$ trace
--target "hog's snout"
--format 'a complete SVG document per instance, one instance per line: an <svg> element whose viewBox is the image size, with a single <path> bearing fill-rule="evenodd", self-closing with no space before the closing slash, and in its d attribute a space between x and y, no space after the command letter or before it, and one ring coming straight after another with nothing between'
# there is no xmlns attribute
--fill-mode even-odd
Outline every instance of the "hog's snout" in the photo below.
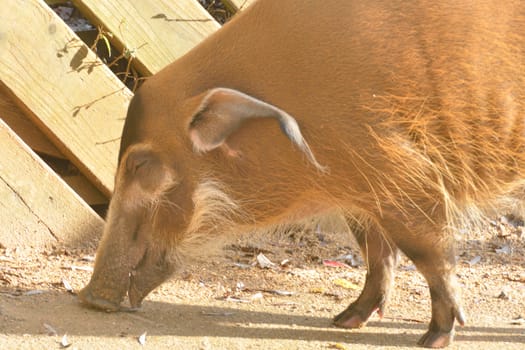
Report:
<svg viewBox="0 0 525 350"><path fill-rule="evenodd" d="M140 308L142 301L150 290L142 290L140 282L138 285L136 280L132 276L137 273L133 270L129 275L130 277L128 282L121 288L108 287L102 282L92 282L78 292L78 298L80 303L91 308L97 309L108 312L125 311L134 311ZM125 298L127 292L131 308L126 307L121 305Z"/></svg>
<svg viewBox="0 0 525 350"><path fill-rule="evenodd" d="M117 286L113 285L111 281L107 281L94 279L78 293L78 298L82 305L108 312L125 311L133 311L140 308L142 301L151 289L157 286L157 284L150 289L144 290L144 284L134 276L138 273L134 270L128 275L127 283ZM125 298L128 294L131 309L121 305Z"/></svg>
<svg viewBox="0 0 525 350"><path fill-rule="evenodd" d="M136 266L132 267L128 270L125 268L118 271L114 269L110 270L102 263L95 267L95 271L89 284L83 289L78 294L79 301L83 304L90 307L110 312L117 311L133 311L141 307L142 301L149 293L163 282L173 273L174 268L167 258L165 250L145 249L144 254ZM120 306L127 294L131 308Z"/></svg>
<svg viewBox="0 0 525 350"><path fill-rule="evenodd" d="M122 302L123 297L119 296L116 297L102 293L98 294L92 290L91 284L83 288L78 294L78 299L82 304L87 306L109 312L119 311L120 307L120 303Z"/></svg>

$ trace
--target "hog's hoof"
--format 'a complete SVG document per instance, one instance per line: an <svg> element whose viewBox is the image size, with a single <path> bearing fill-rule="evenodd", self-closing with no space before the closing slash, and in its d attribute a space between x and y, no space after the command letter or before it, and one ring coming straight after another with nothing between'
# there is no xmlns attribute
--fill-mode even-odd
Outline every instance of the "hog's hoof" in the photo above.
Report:
<svg viewBox="0 0 525 350"><path fill-rule="evenodd" d="M360 328L365 326L367 321L367 320L358 315L355 315L348 318L337 319L337 316L334 320L334 325L338 327L345 328Z"/></svg>
<svg viewBox="0 0 525 350"><path fill-rule="evenodd" d="M88 289L84 288L78 294L78 299L80 303L86 306L108 312L114 312L120 310L120 303L115 303L108 300L103 299L94 297Z"/></svg>
<svg viewBox="0 0 525 350"><path fill-rule="evenodd" d="M444 332L432 331L428 330L418 342L418 345L428 348L443 348L447 346L452 342L454 335L453 331L448 332Z"/></svg>
<svg viewBox="0 0 525 350"><path fill-rule="evenodd" d="M119 311L123 312L132 313L139 311L141 309L140 305L139 307L132 307L120 306Z"/></svg>
<svg viewBox="0 0 525 350"><path fill-rule="evenodd" d="M378 311L379 315L382 316L382 312L381 308L372 308L372 311L366 310L360 310L357 304L352 304L345 310L339 314L335 317L333 322L336 326L344 328L361 328L365 326L370 316L374 311Z"/></svg>

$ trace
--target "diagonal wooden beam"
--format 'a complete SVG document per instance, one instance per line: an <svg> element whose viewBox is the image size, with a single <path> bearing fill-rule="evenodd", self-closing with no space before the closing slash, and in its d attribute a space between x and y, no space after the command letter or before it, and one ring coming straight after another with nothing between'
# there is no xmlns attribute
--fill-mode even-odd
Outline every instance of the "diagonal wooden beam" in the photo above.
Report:
<svg viewBox="0 0 525 350"><path fill-rule="evenodd" d="M255 1L256 0L222 0L222 1L225 5L226 6L233 11L241 11L245 9Z"/></svg>
<svg viewBox="0 0 525 350"><path fill-rule="evenodd" d="M188 51L219 28L220 26L207 11L194 0L165 0L147 1L127 0L111 1L89 0L73 0L74 4L94 23L101 25L112 34L111 40L121 50L126 49L133 52L137 69L145 76L152 75Z"/></svg>
<svg viewBox="0 0 525 350"><path fill-rule="evenodd" d="M20 109L17 104L14 103L5 86L0 81L0 119L2 119L35 151L57 158L65 158L60 152L47 138L26 116Z"/></svg>
<svg viewBox="0 0 525 350"><path fill-rule="evenodd" d="M24 246L41 247L59 243L68 246L94 246L102 232L103 220L40 159L7 125L4 121L0 119L0 148L2 152L0 159L0 231L0 244L6 247Z"/></svg>
<svg viewBox="0 0 525 350"><path fill-rule="evenodd" d="M112 191L114 175L117 163L119 141L128 104L132 94L42 0L22 1L8 0L2 2L2 10L0 14L0 79L18 100L16 101L59 150L79 168L88 179L108 197Z"/></svg>

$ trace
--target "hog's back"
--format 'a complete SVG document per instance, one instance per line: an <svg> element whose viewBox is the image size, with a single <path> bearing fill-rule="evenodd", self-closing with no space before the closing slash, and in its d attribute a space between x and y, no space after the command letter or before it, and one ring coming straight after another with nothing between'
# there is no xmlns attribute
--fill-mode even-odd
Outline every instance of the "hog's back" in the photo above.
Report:
<svg viewBox="0 0 525 350"><path fill-rule="evenodd" d="M339 201L350 200L362 206L380 203L385 206L399 207L416 206L429 213L436 201L455 210L469 205L486 204L492 199L512 190L524 176L523 93L525 9L519 1L434 2L430 1L290 1L262 0L254 5L156 78L167 92L178 91L182 98L200 93L206 89L221 86L240 90L277 106L296 118L318 161L331 171L327 177L313 172L314 183ZM257 134L248 128L240 130L237 140L248 143L256 137L263 140L250 148L254 155L266 153L272 142L267 143ZM281 177L294 176L294 181L304 181L295 175L303 169L285 158L286 174L274 174ZM257 183L256 174L250 174L250 183Z"/></svg>

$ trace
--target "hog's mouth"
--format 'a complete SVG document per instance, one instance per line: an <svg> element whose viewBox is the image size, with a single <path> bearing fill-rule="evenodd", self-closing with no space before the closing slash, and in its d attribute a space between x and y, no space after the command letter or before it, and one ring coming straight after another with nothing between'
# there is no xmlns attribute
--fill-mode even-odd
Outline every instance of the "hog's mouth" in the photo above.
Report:
<svg viewBox="0 0 525 350"><path fill-rule="evenodd" d="M137 283L137 277L136 277L138 273L136 269L133 269L129 274L129 285L127 291L127 295L129 300L130 306L129 310L133 310L135 311L139 309L142 305L142 301L143 301L147 293L145 294L138 288ZM124 311L128 311L126 307Z"/></svg>

